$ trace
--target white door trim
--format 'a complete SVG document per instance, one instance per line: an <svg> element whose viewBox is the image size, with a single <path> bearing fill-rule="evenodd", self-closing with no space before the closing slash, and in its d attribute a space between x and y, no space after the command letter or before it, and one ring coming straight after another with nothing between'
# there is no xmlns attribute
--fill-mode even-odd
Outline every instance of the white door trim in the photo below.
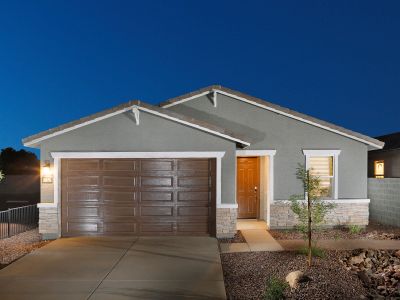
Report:
<svg viewBox="0 0 400 300"><path fill-rule="evenodd" d="M268 228L270 225L270 206L274 201L274 157L276 153L276 150L236 150L236 157L260 156L268 156L269 158L269 168L268 172L269 182L268 194L267 209L267 213L266 220ZM236 193L237 191L235 189L235 201L237 204L236 197ZM236 179L235 182L237 182Z"/></svg>
<svg viewBox="0 0 400 300"><path fill-rule="evenodd" d="M61 170L60 159L84 158L89 158L216 158L216 208L237 207L237 204L221 204L221 162L222 158L225 154L225 151L208 152L196 151L192 151L190 152L50 152L54 160L53 169L54 178L53 182L54 188L54 203L41 203L38 207L58 207L61 199Z"/></svg>

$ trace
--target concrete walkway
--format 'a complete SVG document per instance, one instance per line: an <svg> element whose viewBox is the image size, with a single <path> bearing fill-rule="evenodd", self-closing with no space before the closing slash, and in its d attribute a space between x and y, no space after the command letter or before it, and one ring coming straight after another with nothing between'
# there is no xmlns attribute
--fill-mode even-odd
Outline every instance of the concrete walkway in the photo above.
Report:
<svg viewBox="0 0 400 300"><path fill-rule="evenodd" d="M216 239L204 237L133 238L129 237L82 237L57 240L29 254L8 266L0 271L0 300L15 299L71 299L188 299L226 299L221 263Z"/></svg>
<svg viewBox="0 0 400 300"><path fill-rule="evenodd" d="M246 243L228 243L220 245L221 251L223 253L239 252L262 251L284 251L283 247L275 240L267 230L267 226L264 221L252 220L238 220L237 225L237 229L241 231L242 234L246 240Z"/></svg>
<svg viewBox="0 0 400 300"><path fill-rule="evenodd" d="M265 221L251 220L238 220L237 229L241 231L247 243L231 243L221 244L220 247L222 253L244 252L263 251L279 251L296 250L306 245L305 240L277 240L273 238L271 234L267 231L267 227ZM330 250L351 250L360 248L388 250L396 250L400 249L400 240L378 240L356 239L341 239L337 240L318 240L318 247Z"/></svg>

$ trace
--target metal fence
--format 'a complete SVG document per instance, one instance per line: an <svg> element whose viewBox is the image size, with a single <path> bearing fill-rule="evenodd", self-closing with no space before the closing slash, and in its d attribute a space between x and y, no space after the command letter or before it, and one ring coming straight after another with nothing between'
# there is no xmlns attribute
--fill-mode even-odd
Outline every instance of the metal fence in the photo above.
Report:
<svg viewBox="0 0 400 300"><path fill-rule="evenodd" d="M25 206L16 208L12 208L4 211L0 211L0 239L2 239L13 236L20 233L36 228L38 225L38 218L39 214L38 210L37 205L29 205Z"/></svg>

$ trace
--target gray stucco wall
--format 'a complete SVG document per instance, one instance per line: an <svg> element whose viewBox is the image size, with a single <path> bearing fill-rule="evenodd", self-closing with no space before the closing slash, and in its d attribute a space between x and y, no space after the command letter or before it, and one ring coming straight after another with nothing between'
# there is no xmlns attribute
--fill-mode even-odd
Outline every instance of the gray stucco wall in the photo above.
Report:
<svg viewBox="0 0 400 300"><path fill-rule="evenodd" d="M367 194L367 146L362 143L305 123L242 102L223 95L217 94L217 107L215 108L209 99L205 96L168 108L168 109L214 123L249 137L252 139L252 144L248 149L260 150L269 149L277 149L274 165L274 200L287 200L291 195L302 193L302 187L294 174L299 163L305 164L305 158L302 149L340 149L339 162L339 199L356 198L366 198Z"/></svg>
<svg viewBox="0 0 400 300"><path fill-rule="evenodd" d="M400 227L400 178L388 178L382 179L368 178L368 196L370 199L370 219L381 223Z"/></svg>
<svg viewBox="0 0 400 300"><path fill-rule="evenodd" d="M181 151L226 151L225 155L222 159L222 203L234 203L235 199L235 177L231 175L235 173L235 151L236 147L235 143L206 133L196 129L143 112L140 113L140 124L138 127L132 118L131 113L127 112L80 128L47 140L41 144L41 160L51 160L50 152L59 151L91 151L95 152L104 151L122 151L127 152L131 151L146 152ZM42 202L53 202L53 184L42 184L41 194Z"/></svg>

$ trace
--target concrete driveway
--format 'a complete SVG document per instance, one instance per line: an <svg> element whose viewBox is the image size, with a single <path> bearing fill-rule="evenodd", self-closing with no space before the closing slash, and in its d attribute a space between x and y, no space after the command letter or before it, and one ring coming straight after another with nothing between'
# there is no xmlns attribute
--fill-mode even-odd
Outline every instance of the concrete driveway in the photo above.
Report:
<svg viewBox="0 0 400 300"><path fill-rule="evenodd" d="M216 239L204 237L142 237L138 238L124 237L78 237L57 240L29 254L0 271L0 299L106 299L225 299L225 291L221 263Z"/></svg>

